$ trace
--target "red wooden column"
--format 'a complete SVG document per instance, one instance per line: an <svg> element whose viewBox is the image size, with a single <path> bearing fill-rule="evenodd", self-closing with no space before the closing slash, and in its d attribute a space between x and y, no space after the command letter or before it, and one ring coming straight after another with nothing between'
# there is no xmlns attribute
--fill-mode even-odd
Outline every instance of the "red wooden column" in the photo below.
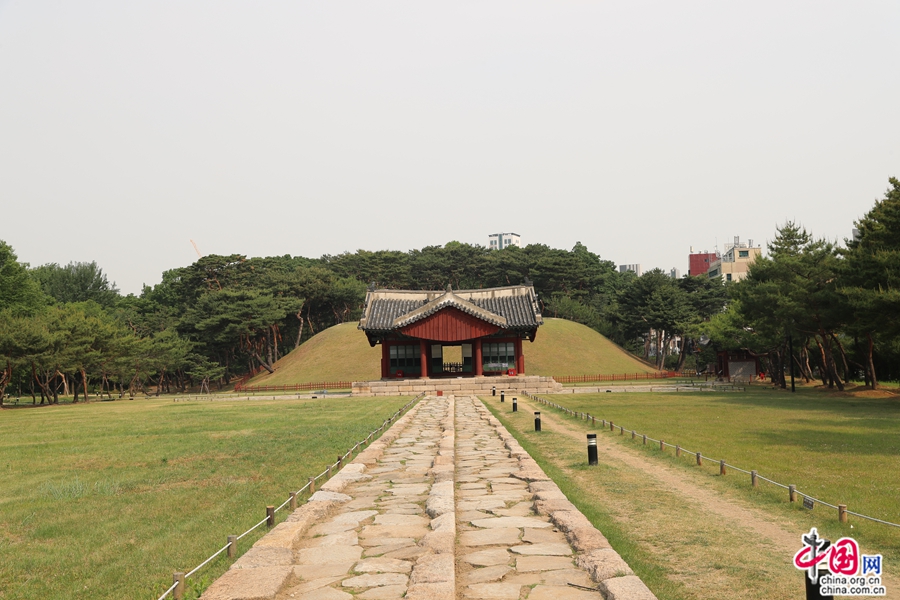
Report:
<svg viewBox="0 0 900 600"><path fill-rule="evenodd" d="M421 363L420 378L429 378L429 363L428 358L427 345L425 340L420 340L420 361Z"/></svg>
<svg viewBox="0 0 900 600"><path fill-rule="evenodd" d="M524 357L522 353L522 341L521 337L516 337L515 342L516 368L517 374L524 374L525 368Z"/></svg>
<svg viewBox="0 0 900 600"><path fill-rule="evenodd" d="M382 343L381 373L382 378L386 379L390 377L390 360L389 345L383 342Z"/></svg>
<svg viewBox="0 0 900 600"><path fill-rule="evenodd" d="M482 346L482 339L480 338L475 339L473 344L474 348L474 372L475 376L483 376Z"/></svg>

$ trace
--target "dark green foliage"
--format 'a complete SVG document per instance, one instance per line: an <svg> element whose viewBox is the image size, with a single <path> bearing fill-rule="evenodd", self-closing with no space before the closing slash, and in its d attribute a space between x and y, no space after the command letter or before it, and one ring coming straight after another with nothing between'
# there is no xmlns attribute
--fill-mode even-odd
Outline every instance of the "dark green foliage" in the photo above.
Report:
<svg viewBox="0 0 900 600"><path fill-rule="evenodd" d="M751 266L748 277L730 288L733 302L727 311L714 318L704 330L719 349L744 349L763 358L776 382L784 386L792 364L796 374L808 381L818 377L828 386L842 389L846 380L861 377L872 387L877 387L876 366L893 378L900 376L897 338L900 334L900 181L892 177L886 194L857 224L860 233L857 239L847 240L847 249L839 249L829 241L816 238L792 221L779 228L766 257L760 257ZM789 352L792 341L795 353Z"/></svg>
<svg viewBox="0 0 900 600"><path fill-rule="evenodd" d="M570 251L539 244L495 250L456 241L406 252L363 250L315 259L287 256L250 259L240 254L204 256L193 264L164 272L160 283L136 296L121 297L96 263L49 264L29 271L0 240L0 393L12 383L36 388L43 401L55 401L61 388L135 394L151 384L158 390L183 390L194 384L221 384L261 367L272 370L277 359L326 327L360 318L367 285L397 289L479 289L533 282L542 314L585 323L620 345L657 362L657 367L682 367L714 361L717 349L743 349L762 357L780 384L792 361L806 380L817 374L826 384L838 386L860 372L874 387L876 367L894 377L900 376L900 189L898 179L891 179L889 191L858 224L861 236L839 252L831 242L816 239L793 222L779 228L766 256L755 261L746 280L726 287L719 278L689 277L676 280L655 269L640 277L619 271L579 242ZM789 338L794 340L795 354L787 352Z"/></svg>
<svg viewBox="0 0 900 600"><path fill-rule="evenodd" d="M33 313L46 303L38 283L30 277L25 265L20 264L12 248L0 239L0 310L9 309L15 312Z"/></svg>
<svg viewBox="0 0 900 600"><path fill-rule="evenodd" d="M54 263L44 265L31 270L31 275L39 282L43 292L58 302L63 303L93 301L102 306L107 307L113 306L119 298L119 292L115 285L109 283L106 276L95 262L86 263L82 262L73 262L64 267Z"/></svg>

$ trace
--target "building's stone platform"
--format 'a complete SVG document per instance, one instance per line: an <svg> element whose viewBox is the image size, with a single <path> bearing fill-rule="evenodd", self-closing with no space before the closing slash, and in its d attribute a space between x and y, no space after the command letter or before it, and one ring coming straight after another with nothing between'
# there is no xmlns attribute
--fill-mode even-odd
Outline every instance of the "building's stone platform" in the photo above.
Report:
<svg viewBox="0 0 900 600"><path fill-rule="evenodd" d="M533 394L560 393L564 388L551 377L521 375L519 376L463 377L455 378L413 379L392 379L363 382L352 382L352 396L413 396L423 393L436 396L439 391L444 395L452 394L457 396L470 395L489 395L494 387L497 391L514 392L526 391Z"/></svg>

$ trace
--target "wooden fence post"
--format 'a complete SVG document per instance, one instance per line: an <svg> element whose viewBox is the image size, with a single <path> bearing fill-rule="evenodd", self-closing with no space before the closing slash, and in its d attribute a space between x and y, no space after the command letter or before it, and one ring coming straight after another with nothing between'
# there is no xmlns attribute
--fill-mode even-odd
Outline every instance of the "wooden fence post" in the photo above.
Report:
<svg viewBox="0 0 900 600"><path fill-rule="evenodd" d="M275 513L274 506L270 505L271 506L266 506L267 521L266 522L267 527L272 528L275 524Z"/></svg>
<svg viewBox="0 0 900 600"><path fill-rule="evenodd" d="M229 544L227 552L227 558L234 558L236 554L237 539L237 535L228 535L227 538L227 543Z"/></svg>
<svg viewBox="0 0 900 600"><path fill-rule="evenodd" d="M664 442L661 438L660 443L660 451L664 451Z"/></svg>
<svg viewBox="0 0 900 600"><path fill-rule="evenodd" d="M756 470L751 470L751 485L754 489L758 487L758 483L757 476L758 474Z"/></svg>
<svg viewBox="0 0 900 600"><path fill-rule="evenodd" d="M289 496L290 498L289 507L292 512L297 509L296 493L294 492L290 492Z"/></svg>
<svg viewBox="0 0 900 600"><path fill-rule="evenodd" d="M839 504L838 506L839 522L846 523L848 520L847 510L847 506L843 504Z"/></svg>
<svg viewBox="0 0 900 600"><path fill-rule="evenodd" d="M314 494L316 492L316 488L315 477L310 477L308 478L309 486L309 491L310 495Z"/></svg>
<svg viewBox="0 0 900 600"><path fill-rule="evenodd" d="M789 496L789 501L793 503L794 502L796 501L796 486L792 484L788 486Z"/></svg>
<svg viewBox="0 0 900 600"><path fill-rule="evenodd" d="M676 457L680 457L681 453L681 449L680 445L676 445Z"/></svg>
<svg viewBox="0 0 900 600"><path fill-rule="evenodd" d="M724 459L720 459L720 475L722 476L726 475L726 464Z"/></svg>
<svg viewBox="0 0 900 600"><path fill-rule="evenodd" d="M176 600L180 600L183 598L185 589L185 573L181 572L174 572L173 575L173 583L177 584L173 591L173 596Z"/></svg>
<svg viewBox="0 0 900 600"><path fill-rule="evenodd" d="M702 457L700 451L696 452L696 463L698 466L702 466Z"/></svg>

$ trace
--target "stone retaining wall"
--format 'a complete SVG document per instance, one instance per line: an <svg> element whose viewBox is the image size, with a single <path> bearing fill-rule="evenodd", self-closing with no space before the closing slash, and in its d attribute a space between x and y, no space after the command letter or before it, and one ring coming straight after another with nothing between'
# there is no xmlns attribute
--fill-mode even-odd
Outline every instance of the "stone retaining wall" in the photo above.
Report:
<svg viewBox="0 0 900 600"><path fill-rule="evenodd" d="M444 395L489 395L494 386L498 391L515 392L527 391L533 394L542 394L560 393L564 388L551 377L523 376L474 377L439 379L407 379L381 380L365 382L352 382L352 396L413 396L424 392L429 395L436 395L439 391Z"/></svg>

